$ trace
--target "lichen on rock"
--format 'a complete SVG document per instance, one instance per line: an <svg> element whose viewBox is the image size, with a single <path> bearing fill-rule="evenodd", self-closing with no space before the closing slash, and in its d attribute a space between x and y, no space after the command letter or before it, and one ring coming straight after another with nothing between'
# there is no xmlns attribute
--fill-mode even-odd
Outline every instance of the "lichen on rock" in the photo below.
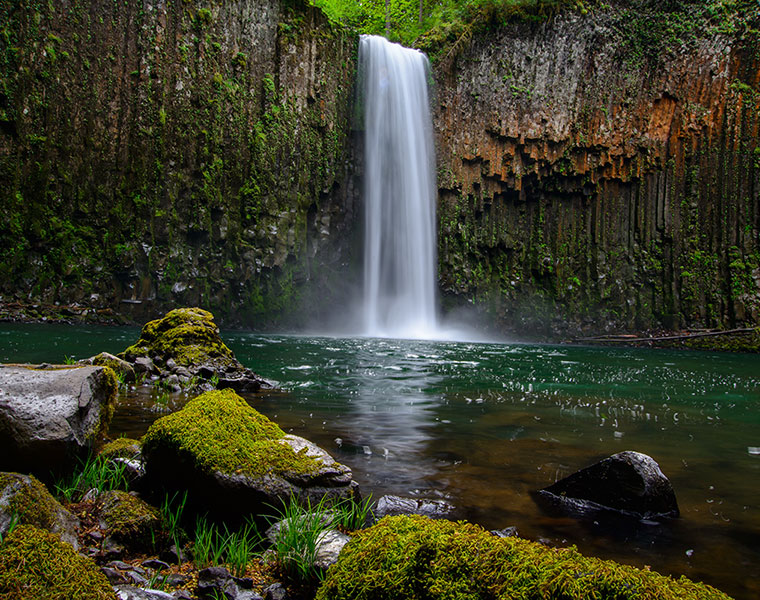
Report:
<svg viewBox="0 0 760 600"><path fill-rule="evenodd" d="M161 519L157 510L138 497L122 490L113 490L100 494L97 500L96 509L100 524L106 535L134 550L149 549L152 542L161 536Z"/></svg>
<svg viewBox="0 0 760 600"><path fill-rule="evenodd" d="M0 598L19 600L67 600L75 598L79 600L113 600L114 592L107 579L92 560L80 555L70 546L62 542L58 536L30 525L22 525L15 528L0 546Z"/></svg>
<svg viewBox="0 0 760 600"><path fill-rule="evenodd" d="M57 534L65 541L78 550L77 531L78 519L68 511L54 498L43 484L34 477L16 473L1 472L0 477L0 536L5 535L14 519L17 524L31 525Z"/></svg>
<svg viewBox="0 0 760 600"><path fill-rule="evenodd" d="M532 598L562 598L567 600L587 598L615 598L619 600L648 598L708 600L729 599L727 595L707 585L693 582L683 577L677 580L654 572L582 555L574 548L550 548L534 542L514 537L499 538L477 526L463 522L458 523L412 515L385 518L372 528L355 533L317 593L316 600L378 600L386 598L419 598L457 600Z"/></svg>

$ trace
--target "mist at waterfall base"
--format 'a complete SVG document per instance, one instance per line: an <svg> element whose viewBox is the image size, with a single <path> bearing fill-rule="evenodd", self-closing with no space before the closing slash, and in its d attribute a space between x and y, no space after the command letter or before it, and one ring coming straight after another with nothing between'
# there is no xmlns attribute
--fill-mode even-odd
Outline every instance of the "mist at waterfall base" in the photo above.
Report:
<svg viewBox="0 0 760 600"><path fill-rule="evenodd" d="M364 249L362 290L353 304L353 310L342 310L340 317L343 327L330 327L332 334L401 339L458 340L492 340L465 320L442 320L438 312L436 207L437 193L434 147L428 85L430 71L428 59L423 53L392 43L380 36L362 36L359 51L359 105L363 115L363 165Z"/></svg>

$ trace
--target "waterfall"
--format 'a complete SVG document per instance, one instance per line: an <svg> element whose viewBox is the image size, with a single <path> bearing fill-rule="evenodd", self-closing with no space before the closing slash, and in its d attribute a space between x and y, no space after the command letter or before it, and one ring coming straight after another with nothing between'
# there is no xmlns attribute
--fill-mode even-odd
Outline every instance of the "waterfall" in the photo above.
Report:
<svg viewBox="0 0 760 600"><path fill-rule="evenodd" d="M364 289L363 310L365 335L381 337L422 338L436 337L438 326L436 312L436 236L435 215L436 189L434 148L427 85L429 66L426 56L420 52L391 43L379 36L362 36L360 44L360 73L364 111L365 151L364 190L365 212Z"/></svg>

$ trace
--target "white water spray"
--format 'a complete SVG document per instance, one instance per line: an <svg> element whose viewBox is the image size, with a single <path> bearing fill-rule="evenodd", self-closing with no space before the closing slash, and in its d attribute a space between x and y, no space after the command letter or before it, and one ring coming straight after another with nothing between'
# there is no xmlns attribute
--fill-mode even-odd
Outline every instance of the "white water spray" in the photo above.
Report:
<svg viewBox="0 0 760 600"><path fill-rule="evenodd" d="M360 45L360 63L365 119L365 170L364 175L365 225L364 282L364 333L371 337L434 338L439 336L436 309L436 240L435 211L436 191L434 150L427 84L429 64L425 54L391 43L379 36L363 36Z"/></svg>

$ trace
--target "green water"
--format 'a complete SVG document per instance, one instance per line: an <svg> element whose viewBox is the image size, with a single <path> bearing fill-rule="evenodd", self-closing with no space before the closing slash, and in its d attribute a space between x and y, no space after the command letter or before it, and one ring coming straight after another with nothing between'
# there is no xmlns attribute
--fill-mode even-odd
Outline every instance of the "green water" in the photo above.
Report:
<svg viewBox="0 0 760 600"><path fill-rule="evenodd" d="M245 365L279 384L283 391L248 398L251 403L286 429L314 440L351 467L364 492L378 497L385 493L445 498L461 508L464 516L491 529L515 525L522 536L562 545L575 544L584 552L708 582L739 598L760 598L760 456L752 453L760 444L760 356L509 344L480 344L262 335L226 332L223 337ZM653 456L674 485L682 517L662 524L583 521L545 513L533 500L531 492L601 458L622 450L636 450ZM82 357L104 350L118 351L137 338L137 330L18 325L0 325L0 361L61 361L66 356ZM145 407L151 405L148 392L132 389L116 413L113 429L137 436L160 414Z"/></svg>

